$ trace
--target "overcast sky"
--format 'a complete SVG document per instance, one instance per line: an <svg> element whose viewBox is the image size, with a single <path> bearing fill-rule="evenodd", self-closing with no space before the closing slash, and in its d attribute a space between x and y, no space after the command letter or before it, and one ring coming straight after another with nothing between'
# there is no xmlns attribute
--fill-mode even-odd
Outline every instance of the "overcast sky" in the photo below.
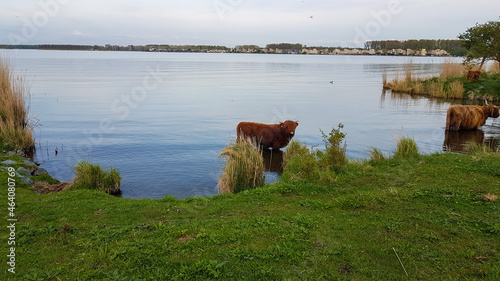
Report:
<svg viewBox="0 0 500 281"><path fill-rule="evenodd" d="M352 47L363 46L364 40L409 39L456 39L457 35L478 22L497 21L500 15L500 0L355 0L351 1L301 0L121 0L2 0L0 6L0 44L108 44L121 45L172 44L222 45L232 47L236 45L251 44L263 46L269 43L299 43L310 46L335 46Z"/></svg>

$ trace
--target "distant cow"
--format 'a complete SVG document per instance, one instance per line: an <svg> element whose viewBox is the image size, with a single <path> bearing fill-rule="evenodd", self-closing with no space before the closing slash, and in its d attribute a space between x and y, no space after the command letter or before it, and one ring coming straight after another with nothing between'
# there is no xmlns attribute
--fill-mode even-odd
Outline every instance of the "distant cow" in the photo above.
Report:
<svg viewBox="0 0 500 281"><path fill-rule="evenodd" d="M468 106L460 105L454 105L449 108L447 112L446 123L446 130L456 131L460 129L474 129L480 127L484 125L488 117L496 118L500 116L499 110L498 106L488 105L487 104L482 106L472 105Z"/></svg>
<svg viewBox="0 0 500 281"><path fill-rule="evenodd" d="M238 139L244 136L254 138L262 147L267 148L272 147L275 151L288 145L289 141L294 137L296 127L298 126L298 122L288 120L277 124L266 124L250 122L240 122L237 126L237 135Z"/></svg>
<svg viewBox="0 0 500 281"><path fill-rule="evenodd" d="M481 75L481 72L479 71L475 71L469 70L467 74L466 79L467 82L472 82L470 81L475 80L477 82L478 82Z"/></svg>

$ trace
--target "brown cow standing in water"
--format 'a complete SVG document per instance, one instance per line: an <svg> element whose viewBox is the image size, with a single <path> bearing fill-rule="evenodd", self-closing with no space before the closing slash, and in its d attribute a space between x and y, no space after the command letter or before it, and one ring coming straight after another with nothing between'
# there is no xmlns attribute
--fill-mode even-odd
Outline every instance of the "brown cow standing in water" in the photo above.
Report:
<svg viewBox="0 0 500 281"><path fill-rule="evenodd" d="M447 112L446 123L446 130L456 131L460 129L474 129L480 127L484 125L488 117L496 118L500 116L499 109L497 106L489 105L487 104L482 106L472 105L467 106L461 105L454 105L449 108Z"/></svg>
<svg viewBox="0 0 500 281"><path fill-rule="evenodd" d="M277 124L268 124L249 122L240 122L237 126L237 137L239 140L242 136L254 138L262 147L267 148L272 147L275 151L288 145L289 141L294 137L296 127L298 126L298 122L288 120Z"/></svg>

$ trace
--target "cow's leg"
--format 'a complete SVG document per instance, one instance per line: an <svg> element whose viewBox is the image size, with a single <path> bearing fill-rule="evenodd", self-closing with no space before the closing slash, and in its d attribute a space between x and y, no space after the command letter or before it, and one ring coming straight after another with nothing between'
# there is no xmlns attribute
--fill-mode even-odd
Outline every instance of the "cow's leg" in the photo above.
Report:
<svg viewBox="0 0 500 281"><path fill-rule="evenodd" d="M452 118L451 125L451 130L456 131L457 131L460 129L461 121L456 119L453 120Z"/></svg>
<svg viewBox="0 0 500 281"><path fill-rule="evenodd" d="M273 149L273 150L278 151L279 151L281 147L280 148L280 143L278 142L273 142L273 147L272 145Z"/></svg>

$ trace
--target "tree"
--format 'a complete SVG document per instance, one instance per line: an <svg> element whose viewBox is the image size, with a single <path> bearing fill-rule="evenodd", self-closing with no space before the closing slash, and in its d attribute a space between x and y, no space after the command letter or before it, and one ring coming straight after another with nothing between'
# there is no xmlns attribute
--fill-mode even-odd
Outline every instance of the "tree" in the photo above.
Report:
<svg viewBox="0 0 500 281"><path fill-rule="evenodd" d="M487 60L497 60L500 64L500 21L490 21L484 24L477 24L458 36L459 39L463 40L463 45L467 50L465 63L471 62L477 59L481 60L479 69L482 69L482 67Z"/></svg>

